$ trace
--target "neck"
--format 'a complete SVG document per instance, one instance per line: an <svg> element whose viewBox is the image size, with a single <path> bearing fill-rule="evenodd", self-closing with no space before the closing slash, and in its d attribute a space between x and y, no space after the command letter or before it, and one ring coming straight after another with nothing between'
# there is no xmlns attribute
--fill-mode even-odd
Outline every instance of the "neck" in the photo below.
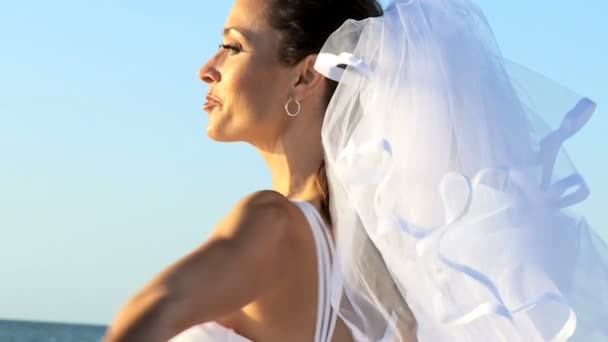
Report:
<svg viewBox="0 0 608 342"><path fill-rule="evenodd" d="M272 189L291 199L298 199L312 202L315 206L320 206L320 192L317 186L317 173L323 159L321 136L321 122L317 120L300 120L303 118L295 117L285 132L278 140L264 147L256 147L265 160L272 174Z"/></svg>

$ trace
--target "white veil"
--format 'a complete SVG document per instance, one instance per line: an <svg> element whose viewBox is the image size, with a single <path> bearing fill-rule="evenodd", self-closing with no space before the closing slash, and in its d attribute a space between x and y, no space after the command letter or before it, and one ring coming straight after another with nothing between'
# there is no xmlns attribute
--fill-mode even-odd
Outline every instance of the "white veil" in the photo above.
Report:
<svg viewBox="0 0 608 342"><path fill-rule="evenodd" d="M571 165L560 144L584 126L595 108L595 104L502 57L483 14L469 0L395 0L382 17L347 22L328 39L317 60L316 69L329 78L340 82L325 114L322 132L330 191L332 221L337 232L337 259L334 269L333 307L360 341L422 341L604 341L608 339L608 256L606 245L588 227L585 220L569 212L568 207L583 200L589 192L584 181Z"/></svg>

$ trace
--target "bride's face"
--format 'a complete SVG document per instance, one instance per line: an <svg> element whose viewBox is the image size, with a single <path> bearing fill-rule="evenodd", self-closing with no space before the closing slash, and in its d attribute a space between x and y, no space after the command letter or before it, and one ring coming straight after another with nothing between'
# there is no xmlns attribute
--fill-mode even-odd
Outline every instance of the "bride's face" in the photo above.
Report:
<svg viewBox="0 0 608 342"><path fill-rule="evenodd" d="M269 26L264 16L265 0L236 0L226 21L223 31L222 47L199 69L199 77L210 86L204 110L209 114L207 133L210 138L219 141L246 141L255 145L267 143L269 139L276 139L281 132L287 119L283 107L288 99L290 86L295 74L293 69L280 63L278 57L280 33Z"/></svg>

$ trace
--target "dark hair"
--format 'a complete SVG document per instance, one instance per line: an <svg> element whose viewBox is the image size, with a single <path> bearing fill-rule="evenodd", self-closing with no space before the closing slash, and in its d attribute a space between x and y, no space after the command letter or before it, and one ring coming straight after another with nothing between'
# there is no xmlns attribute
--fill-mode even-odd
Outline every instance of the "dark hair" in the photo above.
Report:
<svg viewBox="0 0 608 342"><path fill-rule="evenodd" d="M318 53L329 36L341 26L348 19L360 20L383 15L382 7L374 0L269 0L268 10L268 19L270 26L281 32L281 41L279 49L279 61L287 65L295 65L308 55ZM323 160L317 172L317 185L321 194L321 211L326 220L331 223L331 217L329 207L329 192L325 170L325 161ZM337 87L337 82L327 79L325 105L328 104Z"/></svg>

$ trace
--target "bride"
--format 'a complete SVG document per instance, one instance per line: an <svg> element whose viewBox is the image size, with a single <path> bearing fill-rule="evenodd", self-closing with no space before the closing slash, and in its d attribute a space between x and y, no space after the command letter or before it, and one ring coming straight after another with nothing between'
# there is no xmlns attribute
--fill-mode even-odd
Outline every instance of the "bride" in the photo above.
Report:
<svg viewBox="0 0 608 342"><path fill-rule="evenodd" d="M258 191L240 200L201 246L161 272L131 298L117 314L104 340L109 341L486 341L605 341L608 337L608 255L605 246L583 219L570 212L568 207L585 199L590 189L570 164L560 145L585 125L596 106L591 100L577 96L501 56L482 13L468 0L394 0L383 10L374 0L236 0L224 26L222 45L199 71L200 78L210 86L205 109L209 113L208 136L217 141L244 141L258 148L272 172L272 190Z"/></svg>

